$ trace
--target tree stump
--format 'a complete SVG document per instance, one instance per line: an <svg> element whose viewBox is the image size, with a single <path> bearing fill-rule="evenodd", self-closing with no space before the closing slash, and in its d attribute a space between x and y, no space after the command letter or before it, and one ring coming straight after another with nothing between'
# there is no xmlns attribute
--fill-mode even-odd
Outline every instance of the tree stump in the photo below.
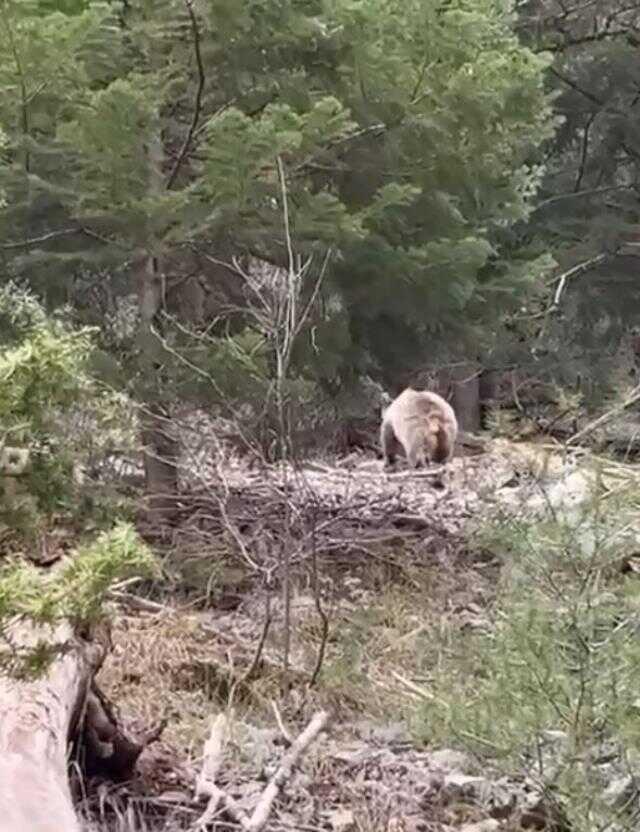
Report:
<svg viewBox="0 0 640 832"><path fill-rule="evenodd" d="M474 363L465 363L455 367L452 373L453 398L451 403L455 411L461 431L466 432L477 433L481 427L480 410L480 399L479 368Z"/></svg>

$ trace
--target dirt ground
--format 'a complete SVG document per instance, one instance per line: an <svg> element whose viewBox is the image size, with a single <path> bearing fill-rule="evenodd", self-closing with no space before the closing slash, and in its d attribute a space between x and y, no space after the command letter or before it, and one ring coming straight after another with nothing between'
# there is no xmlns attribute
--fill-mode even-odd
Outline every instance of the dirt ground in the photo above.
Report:
<svg viewBox="0 0 640 832"><path fill-rule="evenodd" d="M98 679L132 732L166 721L162 740L145 751L139 763L140 779L111 793L109 828L124 829L125 805L131 828L190 828L203 809L191 800L212 718L224 712L231 726L219 777L226 791L249 812L290 742L320 708L330 712L330 726L312 745L285 787L264 829L409 830L518 828L512 814L499 820L487 808L462 798L458 780L474 776L479 762L441 746L442 737L430 737L420 713L429 696L430 667L438 660L429 639L435 628L463 641L473 629L490 628L502 562L475 538L475 530L495 512L524 510L542 481L561 482L574 470L576 459L546 445L496 442L476 444L442 471L383 473L380 461L364 454L308 462L301 468L250 469L233 452L221 450L213 460L192 448L183 478L183 500L178 525L156 547L162 555L165 579L159 587L130 587L118 595L111 653ZM214 829L237 828L225 825L223 813ZM286 572L291 595L282 592Z"/></svg>

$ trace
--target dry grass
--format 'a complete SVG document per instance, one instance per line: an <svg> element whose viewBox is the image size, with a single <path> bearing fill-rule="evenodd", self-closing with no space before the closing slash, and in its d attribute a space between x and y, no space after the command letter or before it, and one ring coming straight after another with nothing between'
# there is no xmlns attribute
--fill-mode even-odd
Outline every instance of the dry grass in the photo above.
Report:
<svg viewBox="0 0 640 832"><path fill-rule="evenodd" d="M339 564L323 561L322 570L333 574L334 590L323 603L330 622L323 669L315 690L307 691L302 712L299 698L283 698L281 665L282 619L278 596L271 598L272 622L260 662L248 683L239 686L233 699L237 714L251 723L274 725L271 701L277 699L285 717L298 721L313 707L331 707L342 722L364 718L374 720L396 720L420 695L412 684L416 674L416 651L423 652L434 628L467 626L492 601L495 572L492 563L474 563L462 553L455 563L439 552L406 552L403 571L367 559L349 564L349 571L343 574ZM254 660L264 625L264 598L258 591L231 614L216 618L206 613L172 610L157 614L117 615L113 632L114 648L100 674L100 684L125 717L148 726L167 718L164 739L190 758L200 753L211 715L228 707L231 686L243 677ZM292 671L295 689L304 689L314 668L321 639L321 626L314 600L306 587L298 587L293 599Z"/></svg>
<svg viewBox="0 0 640 832"><path fill-rule="evenodd" d="M192 613L170 611L159 615L122 616L118 618L112 635L114 647L101 672L99 680L104 691L117 704L123 716L149 726L166 718L167 726L163 736L165 741L190 758L199 756L208 730L210 717L229 707L231 690L235 683L237 688L233 701L237 714L261 721L267 714L270 698L277 696L279 680L274 668L267 665L251 683L243 684L243 678L252 661L251 653L241 641L221 638L209 629L206 617Z"/></svg>

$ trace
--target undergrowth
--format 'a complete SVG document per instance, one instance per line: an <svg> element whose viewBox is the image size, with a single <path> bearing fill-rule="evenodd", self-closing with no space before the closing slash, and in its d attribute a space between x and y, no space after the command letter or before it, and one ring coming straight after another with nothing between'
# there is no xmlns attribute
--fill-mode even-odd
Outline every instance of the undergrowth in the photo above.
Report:
<svg viewBox="0 0 640 832"><path fill-rule="evenodd" d="M94 529L111 527L114 515L122 517L129 507L120 495L106 488L95 487L82 472L88 463L108 455L109 447L131 449L135 427L131 404L126 397L101 388L89 374L94 332L87 328L74 328L61 317L49 316L34 296L11 282L0 288L0 537L3 551L22 551L37 552L48 528L88 524Z"/></svg>
<svg viewBox="0 0 640 832"><path fill-rule="evenodd" d="M410 716L415 735L432 746L458 744L508 771L526 769L562 798L573 830L590 830L622 813L603 797L603 769L597 762L605 747L613 754L620 777L640 762L640 701L637 683L640 660L640 579L636 571L639 497L635 477L622 487L610 488L596 474L592 497L582 509L564 515L550 507L544 518L495 521L476 533L476 540L502 559L501 575L487 627L465 633L464 638L449 625L431 629L428 642L416 656L417 672L424 681L424 695Z"/></svg>

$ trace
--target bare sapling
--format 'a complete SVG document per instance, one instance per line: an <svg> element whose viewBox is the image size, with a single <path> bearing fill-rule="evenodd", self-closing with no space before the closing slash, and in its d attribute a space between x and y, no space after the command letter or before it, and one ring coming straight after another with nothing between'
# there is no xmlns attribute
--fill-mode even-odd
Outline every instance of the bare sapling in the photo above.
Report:
<svg viewBox="0 0 640 832"><path fill-rule="evenodd" d="M291 578L292 520L289 494L295 454L291 418L291 401L288 392L294 346L302 334L317 300L332 253L330 249L326 251L319 268L314 269L314 255L303 257L295 252L291 232L288 193L284 166L281 157L276 158L282 210L284 242L287 264L286 269L272 269L268 279L259 271L243 267L237 259L233 260L234 269L243 279L249 291L248 311L256 328L263 336L271 351L273 374L270 384L267 406L272 406L274 410L280 477L279 487L283 498L283 523L279 549L279 562L282 578L283 606L283 669L286 682L290 664L291 636Z"/></svg>

